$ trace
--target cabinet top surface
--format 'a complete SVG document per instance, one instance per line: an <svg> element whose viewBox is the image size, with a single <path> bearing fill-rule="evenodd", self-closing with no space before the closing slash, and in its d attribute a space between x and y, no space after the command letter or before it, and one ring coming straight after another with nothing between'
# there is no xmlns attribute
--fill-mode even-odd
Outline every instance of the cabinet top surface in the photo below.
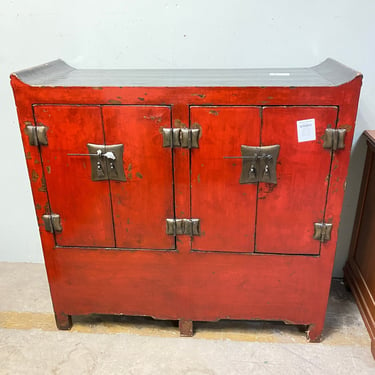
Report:
<svg viewBox="0 0 375 375"><path fill-rule="evenodd" d="M62 87L116 87L120 86L131 87L257 87L261 86L274 87L315 87L338 86L352 80L361 74L332 59L328 59L318 65L310 68L240 69L113 69L109 70L103 69L75 69L61 60L57 60L38 66L17 72L13 74L26 84L33 86Z"/></svg>

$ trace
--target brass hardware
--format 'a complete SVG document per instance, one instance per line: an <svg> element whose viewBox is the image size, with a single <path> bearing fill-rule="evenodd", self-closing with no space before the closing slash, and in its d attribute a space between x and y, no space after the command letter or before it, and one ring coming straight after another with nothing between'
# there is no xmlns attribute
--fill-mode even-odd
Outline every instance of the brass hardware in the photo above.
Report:
<svg viewBox="0 0 375 375"><path fill-rule="evenodd" d="M174 235L172 236L181 235L199 236L200 234L200 220L198 219L167 219L166 222L166 233L169 235Z"/></svg>
<svg viewBox="0 0 375 375"><path fill-rule="evenodd" d="M91 164L91 176L93 181L113 180L118 181L126 181L126 178L123 167L123 144L111 145L99 145L88 143L87 146L89 154L73 153L68 154L68 156L89 156Z"/></svg>
<svg viewBox="0 0 375 375"><path fill-rule="evenodd" d="M126 179L123 167L123 150L124 148L122 144L115 145L105 145L105 152L103 156L106 158L107 174L109 180L120 181L126 181Z"/></svg>
<svg viewBox="0 0 375 375"><path fill-rule="evenodd" d="M163 139L163 147L181 147L180 136L180 129L178 128L164 128L162 129Z"/></svg>
<svg viewBox="0 0 375 375"><path fill-rule="evenodd" d="M33 146L46 145L48 145L48 140L46 134L48 128L47 127L42 125L38 126L32 126L28 125L25 129L25 133L26 133L29 139L29 144Z"/></svg>
<svg viewBox="0 0 375 375"><path fill-rule="evenodd" d="M344 142L346 133L346 129L337 129L327 128L323 137L323 148L328 149L335 151L338 149L343 149L345 148L345 144Z"/></svg>
<svg viewBox="0 0 375 375"><path fill-rule="evenodd" d="M323 243L329 241L331 238L332 224L330 223L314 223L314 230L313 239L318 240Z"/></svg>
<svg viewBox="0 0 375 375"><path fill-rule="evenodd" d="M174 148L178 147L185 148L199 148L199 141L200 129L173 128L162 128L163 142L163 147L167 147Z"/></svg>
<svg viewBox="0 0 375 375"><path fill-rule="evenodd" d="M44 222L45 228L46 231L52 233L58 232L62 232L62 227L60 217L60 215L56 214L50 214L48 215L43 215L42 218Z"/></svg>
<svg viewBox="0 0 375 375"><path fill-rule="evenodd" d="M240 179L240 183L243 184L262 182L277 184L276 164L280 149L280 145L275 145L258 147L241 145L241 156L225 156L224 159L242 159L242 171Z"/></svg>

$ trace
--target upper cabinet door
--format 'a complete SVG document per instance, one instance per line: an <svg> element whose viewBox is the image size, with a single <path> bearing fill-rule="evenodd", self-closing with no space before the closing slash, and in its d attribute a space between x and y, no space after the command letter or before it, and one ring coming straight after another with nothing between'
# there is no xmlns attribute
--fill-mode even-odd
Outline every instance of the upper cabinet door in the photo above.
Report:
<svg viewBox="0 0 375 375"><path fill-rule="evenodd" d="M47 127L48 145L40 147L44 173L50 206L52 212L60 215L62 226L62 231L55 234L56 245L64 246L113 247L115 243L114 238L110 197L108 181L92 182L90 160L89 156L71 156L67 154L88 154L87 143L104 144L103 130L100 107L98 106L52 105L37 105L33 107L37 126L43 125Z"/></svg>
<svg viewBox="0 0 375 375"><path fill-rule="evenodd" d="M191 149L191 217L200 219L201 236L193 236L192 249L203 251L243 252L254 252L254 240L257 184L239 184L242 171L241 145L258 146L260 141L260 108L254 107L232 107L218 106L216 107L191 107L190 118L190 127L201 129L201 137L199 141L199 148Z"/></svg>
<svg viewBox="0 0 375 375"><path fill-rule="evenodd" d="M329 222L330 218L325 216L325 211L328 187L330 179L331 157L331 152L322 147L322 137L327 127L336 128L337 112L337 107L265 107L263 111L263 122L261 140L262 146L280 144L280 151L277 163L277 184L259 183L257 214L256 251L264 253L277 253L319 255L321 242L313 239L314 223ZM299 133L297 133L297 127L301 128Z"/></svg>
<svg viewBox="0 0 375 375"><path fill-rule="evenodd" d="M149 249L175 249L175 237L166 235L166 218L174 218L173 193L173 175L172 152L171 148L163 148L161 128L171 127L171 115L169 106L102 106L106 145L123 144L123 165L127 181L110 181L114 224L115 228L116 246L122 248Z"/></svg>

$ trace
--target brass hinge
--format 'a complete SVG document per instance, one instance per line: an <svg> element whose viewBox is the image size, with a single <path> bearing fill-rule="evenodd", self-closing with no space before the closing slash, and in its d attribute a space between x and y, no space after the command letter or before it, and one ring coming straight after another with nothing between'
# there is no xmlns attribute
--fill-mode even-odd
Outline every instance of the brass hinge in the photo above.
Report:
<svg viewBox="0 0 375 375"><path fill-rule="evenodd" d="M48 128L47 127L42 125L38 126L33 126L29 125L25 127L25 132L29 139L29 144L33 146L46 145L48 145L48 140L46 134Z"/></svg>
<svg viewBox="0 0 375 375"><path fill-rule="evenodd" d="M61 215L55 214L54 213L52 214L43 215L42 218L44 222L46 231L51 233L58 232L62 232L62 228L60 216Z"/></svg>
<svg viewBox="0 0 375 375"><path fill-rule="evenodd" d="M314 232L313 239L318 240L323 243L329 241L331 238L332 224L330 223L314 223Z"/></svg>
<svg viewBox="0 0 375 375"><path fill-rule="evenodd" d="M343 128L337 129L327 128L323 136L323 148L328 149L335 151L338 149L343 149L345 148L345 144L344 142L346 133L346 129L341 129Z"/></svg>
<svg viewBox="0 0 375 375"><path fill-rule="evenodd" d="M169 235L174 235L172 236L181 235L199 236L200 234L200 220L198 219L166 219L166 233Z"/></svg>
<svg viewBox="0 0 375 375"><path fill-rule="evenodd" d="M176 148L176 147L192 149L190 148L199 148L199 143L200 129L173 128L162 128L163 142L163 147Z"/></svg>

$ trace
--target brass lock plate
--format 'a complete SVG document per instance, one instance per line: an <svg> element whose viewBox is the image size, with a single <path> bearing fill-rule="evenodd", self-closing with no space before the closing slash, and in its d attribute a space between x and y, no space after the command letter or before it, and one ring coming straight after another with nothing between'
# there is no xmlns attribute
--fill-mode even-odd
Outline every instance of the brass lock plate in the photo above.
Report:
<svg viewBox="0 0 375 375"><path fill-rule="evenodd" d="M280 149L280 145L263 146L259 147L253 146L241 145L242 170L240 180L240 184L248 184L260 182L275 184L277 184L276 166Z"/></svg>
<svg viewBox="0 0 375 375"><path fill-rule="evenodd" d="M91 165L91 176L93 181L113 180L116 181L126 181L126 178L123 167L123 144L109 145L100 145L88 143L87 146L89 152Z"/></svg>

